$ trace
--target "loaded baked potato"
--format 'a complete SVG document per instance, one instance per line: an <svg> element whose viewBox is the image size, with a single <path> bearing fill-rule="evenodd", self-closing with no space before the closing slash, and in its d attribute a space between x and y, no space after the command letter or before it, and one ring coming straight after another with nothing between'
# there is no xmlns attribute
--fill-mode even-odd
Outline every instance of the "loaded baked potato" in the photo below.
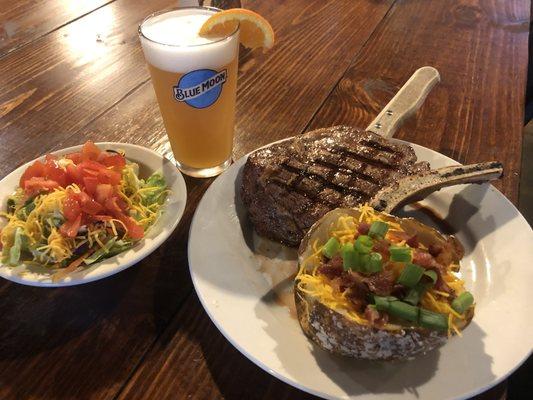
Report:
<svg viewBox="0 0 533 400"><path fill-rule="evenodd" d="M299 251L299 271L295 280L295 299L299 322L305 334L321 347L331 352L362 359L383 360L408 359L420 353L424 353L442 344L452 335L459 334L470 322L474 313L474 298L464 288L464 282L456 275L460 267L459 262L464 253L463 246L452 236L447 236L411 218L403 219L379 212L366 205L355 209L335 209L314 224L301 243Z"/></svg>

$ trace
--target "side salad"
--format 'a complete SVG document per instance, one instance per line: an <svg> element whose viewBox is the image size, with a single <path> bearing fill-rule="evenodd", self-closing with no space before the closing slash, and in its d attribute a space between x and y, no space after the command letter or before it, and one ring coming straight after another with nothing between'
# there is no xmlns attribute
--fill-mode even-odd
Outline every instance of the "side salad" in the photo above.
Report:
<svg viewBox="0 0 533 400"><path fill-rule="evenodd" d="M0 230L1 263L15 267L21 264L43 266L54 270L52 280L57 281L83 265L90 265L131 248L159 218L168 192L166 183L161 173L154 173L145 180L138 178L139 166L128 161L122 153L102 150L89 140L80 151L60 157L48 154L43 161L37 160L25 170L20 179L19 186L8 200L6 212L0 212L0 216L7 219L7 224Z"/></svg>

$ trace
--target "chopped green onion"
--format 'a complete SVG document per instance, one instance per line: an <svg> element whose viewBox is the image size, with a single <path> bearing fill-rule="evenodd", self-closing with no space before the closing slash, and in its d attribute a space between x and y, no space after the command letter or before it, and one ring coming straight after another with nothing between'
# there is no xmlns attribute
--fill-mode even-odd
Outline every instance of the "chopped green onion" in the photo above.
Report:
<svg viewBox="0 0 533 400"><path fill-rule="evenodd" d="M462 314L474 303L474 299L471 293L469 292L463 292L463 293L453 300L451 305L454 310L459 313Z"/></svg>
<svg viewBox="0 0 533 400"><path fill-rule="evenodd" d="M419 282L419 283L409 290L408 294L403 298L403 301L413 305L418 305L419 302L422 295L427 288L432 285L426 284L421 283L423 282Z"/></svg>
<svg viewBox="0 0 533 400"><path fill-rule="evenodd" d="M434 285L436 282L438 277L436 272L433 270L426 270L423 275L424 276L428 277L432 282Z"/></svg>
<svg viewBox="0 0 533 400"><path fill-rule="evenodd" d="M344 270L355 269L360 267L360 263L359 254L355 250L353 244L347 243L342 247L341 252L342 257L343 261L343 266Z"/></svg>
<svg viewBox="0 0 533 400"><path fill-rule="evenodd" d="M424 272L423 268L415 264L408 263L403 270L399 277L397 282L402 285L412 288L419 282Z"/></svg>
<svg viewBox="0 0 533 400"><path fill-rule="evenodd" d="M389 248L390 256L390 260L396 262L411 262L411 251L409 247L403 246L390 246Z"/></svg>
<svg viewBox="0 0 533 400"><path fill-rule="evenodd" d="M369 254L365 254L359 253L359 271L362 272L368 273L369 271L366 270L366 266L369 264L369 260L370 258Z"/></svg>
<svg viewBox="0 0 533 400"><path fill-rule="evenodd" d="M395 317L407 320L413 322L417 322L419 317L419 308L406 303L401 301L392 301L389 306L388 313Z"/></svg>
<svg viewBox="0 0 533 400"><path fill-rule="evenodd" d="M386 296L386 297L374 295L373 297L376 308L381 311L387 311L390 307L391 302L395 301L399 300L398 299L392 296Z"/></svg>
<svg viewBox="0 0 533 400"><path fill-rule="evenodd" d="M371 250L373 245L373 241L372 240L369 236L365 235L360 235L356 240L354 244L354 248L360 253L368 254Z"/></svg>
<svg viewBox="0 0 533 400"><path fill-rule="evenodd" d="M390 226L386 223L381 221L374 221L371 225L369 230L368 235L372 237L377 237L384 238Z"/></svg>
<svg viewBox="0 0 533 400"><path fill-rule="evenodd" d="M448 320L446 315L429 311L425 309L420 309L419 325L426 328L440 330L448 330Z"/></svg>
<svg viewBox="0 0 533 400"><path fill-rule="evenodd" d="M326 243L322 249L322 254L326 257L330 259L337 254L341 247L341 245L337 238L333 237L331 237Z"/></svg>
<svg viewBox="0 0 533 400"><path fill-rule="evenodd" d="M382 255L379 253L373 252L372 251L368 257L368 261L365 265L364 263L365 269L365 271L369 273L373 273L380 272L382 269Z"/></svg>

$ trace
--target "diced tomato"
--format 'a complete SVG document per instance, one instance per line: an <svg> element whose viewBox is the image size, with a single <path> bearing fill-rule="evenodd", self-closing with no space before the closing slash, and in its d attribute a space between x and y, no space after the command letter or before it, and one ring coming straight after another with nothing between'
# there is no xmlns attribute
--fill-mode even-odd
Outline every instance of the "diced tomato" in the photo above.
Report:
<svg viewBox="0 0 533 400"><path fill-rule="evenodd" d="M127 233L133 240L140 239L144 236L144 229L139 225L136 222L133 218L123 215L118 218L124 223L128 231Z"/></svg>
<svg viewBox="0 0 533 400"><path fill-rule="evenodd" d="M91 141L87 141L83 146L82 148L81 155L82 160L96 160L101 152L101 150Z"/></svg>
<svg viewBox="0 0 533 400"><path fill-rule="evenodd" d="M101 204L103 205L107 202L105 201L112 196L114 192L112 185L108 184L99 184L96 186L95 197L96 201Z"/></svg>
<svg viewBox="0 0 533 400"><path fill-rule="evenodd" d="M101 221L107 221L112 219L112 217L108 215L103 215L97 214L90 217L94 220Z"/></svg>
<svg viewBox="0 0 533 400"><path fill-rule="evenodd" d="M117 203L117 198L113 196L113 197L108 198L105 202L105 208L114 216L118 218L122 214L122 210Z"/></svg>
<svg viewBox="0 0 533 400"><path fill-rule="evenodd" d="M72 221L68 220L62 224L60 228L60 232L63 236L71 238L77 237L76 236L81 224L81 219L82 217L80 213L76 218L76 219Z"/></svg>
<svg viewBox="0 0 533 400"><path fill-rule="evenodd" d="M122 198L118 197L117 196L116 203L118 206L122 211L126 211L128 209L128 205L127 204Z"/></svg>
<svg viewBox="0 0 533 400"><path fill-rule="evenodd" d="M94 215L97 214L102 211L103 207L91 197L86 193L82 191L78 195L78 197L80 201L81 210L85 213L90 215Z"/></svg>
<svg viewBox="0 0 533 400"><path fill-rule="evenodd" d="M72 164L68 164L66 167L66 177L69 185L71 183L82 184L83 182L83 176L81 170L78 166Z"/></svg>
<svg viewBox="0 0 533 400"><path fill-rule="evenodd" d="M43 177L32 177L24 182L24 186L23 187L27 195L31 195L39 193L45 191L50 191L54 189L59 187L59 185L56 181L48 180Z"/></svg>
<svg viewBox="0 0 533 400"><path fill-rule="evenodd" d="M83 178L83 180L86 192L91 195L94 196L96 192L96 188L99 182L97 178L95 177L87 176Z"/></svg>
<svg viewBox="0 0 533 400"><path fill-rule="evenodd" d="M81 213L81 208L77 196L73 192L69 192L63 203L63 214L68 221L72 221L76 220Z"/></svg>
<svg viewBox="0 0 533 400"><path fill-rule="evenodd" d="M107 167L113 167L119 170L121 170L126 164L125 158L121 155L119 154L115 154L104 152L103 151L100 155L107 154L107 156L101 158L100 162Z"/></svg>
<svg viewBox="0 0 533 400"><path fill-rule="evenodd" d="M96 161L92 160L83 160L79 165L80 168L85 171L85 170L100 171L106 169L106 167L102 164Z"/></svg>
<svg viewBox="0 0 533 400"><path fill-rule="evenodd" d="M78 164L82 161L82 157L81 153L77 152L73 153L71 153L66 155L65 157L71 160L76 164Z"/></svg>
<svg viewBox="0 0 533 400"><path fill-rule="evenodd" d="M115 171L108 169L101 169L98 174L98 178L101 183L106 183L114 185L119 185L121 181L121 174Z"/></svg>
<svg viewBox="0 0 533 400"><path fill-rule="evenodd" d="M47 159L45 165L45 174L48 179L56 181L61 186L67 186L67 176L65 170L58 166L56 160L48 155L47 154Z"/></svg>
<svg viewBox="0 0 533 400"><path fill-rule="evenodd" d="M21 177L19 182L19 186L23 188L25 187L25 182L33 177L44 177L45 173L45 165L41 161L37 160L25 170Z"/></svg>

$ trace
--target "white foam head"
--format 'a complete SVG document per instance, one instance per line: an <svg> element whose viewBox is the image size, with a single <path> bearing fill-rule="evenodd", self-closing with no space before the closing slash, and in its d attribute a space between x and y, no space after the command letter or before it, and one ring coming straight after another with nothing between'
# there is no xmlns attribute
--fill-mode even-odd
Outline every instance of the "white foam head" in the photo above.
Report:
<svg viewBox="0 0 533 400"><path fill-rule="evenodd" d="M238 50L238 32L226 38L210 39L200 37L198 33L203 23L216 11L205 8L182 8L150 16L142 23L139 29L141 43L146 60L155 67L169 72L184 73L200 68L211 68L216 69L228 64L234 59Z"/></svg>

